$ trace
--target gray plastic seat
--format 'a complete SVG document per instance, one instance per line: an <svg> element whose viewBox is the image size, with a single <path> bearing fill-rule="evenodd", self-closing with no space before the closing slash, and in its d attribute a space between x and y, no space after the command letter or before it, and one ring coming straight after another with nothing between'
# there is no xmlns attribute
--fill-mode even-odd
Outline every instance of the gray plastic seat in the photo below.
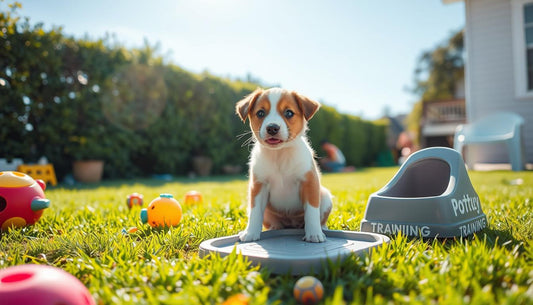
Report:
<svg viewBox="0 0 533 305"><path fill-rule="evenodd" d="M401 167L393 178L381 189L369 197L364 218L361 223L361 231L390 235L395 235L400 232L407 236L430 237L445 237L466 236L483 229L487 226L487 219L482 210L479 197L473 187L461 155L455 150L442 147L434 147L421 150L411 155Z"/></svg>

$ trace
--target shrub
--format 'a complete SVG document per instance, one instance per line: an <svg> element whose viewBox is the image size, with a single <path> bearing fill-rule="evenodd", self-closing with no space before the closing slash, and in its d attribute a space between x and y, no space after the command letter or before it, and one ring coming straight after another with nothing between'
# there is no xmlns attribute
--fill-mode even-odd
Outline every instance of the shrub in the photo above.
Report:
<svg viewBox="0 0 533 305"><path fill-rule="evenodd" d="M325 139L338 146L345 155L347 164L358 166L364 166L373 165L376 160L379 153L386 149L385 143L386 137L386 122L373 122L362 119L356 116L340 113L332 107L323 106L309 122L309 136L313 147L320 157L324 155L320 147L320 142Z"/></svg>

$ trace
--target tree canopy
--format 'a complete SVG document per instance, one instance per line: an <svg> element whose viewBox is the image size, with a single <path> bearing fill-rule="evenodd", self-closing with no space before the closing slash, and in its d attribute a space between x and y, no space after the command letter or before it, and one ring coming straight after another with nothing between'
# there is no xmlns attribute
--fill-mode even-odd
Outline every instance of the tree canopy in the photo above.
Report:
<svg viewBox="0 0 533 305"><path fill-rule="evenodd" d="M464 80L464 72L465 60L464 55L465 51L464 47L463 30L459 30L451 35L443 44L439 45L432 49L422 52L418 60L414 73L414 86L412 90L415 94L419 96L419 101L414 105L412 110L407 119L408 129L417 133L421 120L423 104L434 101L450 99L453 99L457 89L458 82Z"/></svg>

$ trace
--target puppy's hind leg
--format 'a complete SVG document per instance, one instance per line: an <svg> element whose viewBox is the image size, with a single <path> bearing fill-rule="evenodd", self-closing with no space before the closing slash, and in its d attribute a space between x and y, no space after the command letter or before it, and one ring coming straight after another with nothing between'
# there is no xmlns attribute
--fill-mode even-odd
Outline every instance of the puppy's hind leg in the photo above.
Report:
<svg viewBox="0 0 533 305"><path fill-rule="evenodd" d="M332 201L333 197L329 190L324 187L321 187L320 208L320 220L321 226L323 230L327 230L328 228L327 224L328 218L331 212L332 206Z"/></svg>

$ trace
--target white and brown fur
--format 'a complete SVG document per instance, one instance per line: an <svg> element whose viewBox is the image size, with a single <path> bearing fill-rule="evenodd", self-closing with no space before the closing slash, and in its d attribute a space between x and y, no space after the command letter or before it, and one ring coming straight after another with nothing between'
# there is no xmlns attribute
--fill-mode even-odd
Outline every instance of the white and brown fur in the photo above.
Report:
<svg viewBox="0 0 533 305"><path fill-rule="evenodd" d="M258 89L237 103L235 110L244 123L248 118L255 142L249 159L250 175L248 196L249 204L249 217L246 229L239 233L240 240L244 242L259 240L263 224L267 229L304 228L305 232L304 240L310 242L324 242L327 238L321 229L327 229L326 224L332 205L332 197L330 192L320 184L320 173L314 158L314 153L309 144L306 136L307 122L320 107L319 103L297 93L278 88L273 88L266 90Z"/></svg>

